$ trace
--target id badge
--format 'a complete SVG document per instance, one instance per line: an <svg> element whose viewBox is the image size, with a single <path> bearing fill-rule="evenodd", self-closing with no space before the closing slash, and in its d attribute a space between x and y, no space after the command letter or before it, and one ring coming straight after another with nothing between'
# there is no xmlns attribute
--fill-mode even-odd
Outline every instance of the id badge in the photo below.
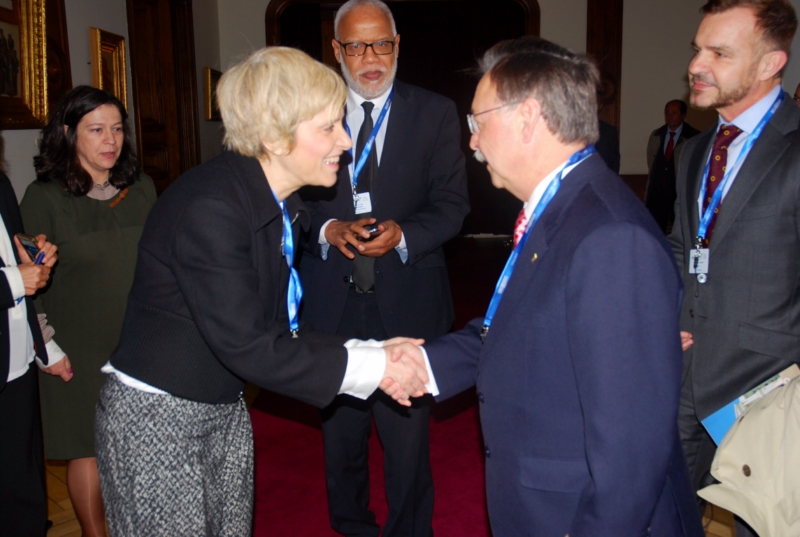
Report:
<svg viewBox="0 0 800 537"><path fill-rule="evenodd" d="M371 213L372 209L370 193L366 192L358 193L354 195L355 214L357 215L367 213Z"/></svg>
<svg viewBox="0 0 800 537"><path fill-rule="evenodd" d="M689 274L708 274L709 258L709 248L696 248L691 251L689 261Z"/></svg>

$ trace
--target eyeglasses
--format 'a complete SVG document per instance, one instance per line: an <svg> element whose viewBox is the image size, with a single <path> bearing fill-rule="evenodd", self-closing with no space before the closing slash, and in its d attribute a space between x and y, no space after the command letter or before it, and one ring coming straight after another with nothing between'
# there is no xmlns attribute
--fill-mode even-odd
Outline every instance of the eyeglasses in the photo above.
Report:
<svg viewBox="0 0 800 537"><path fill-rule="evenodd" d="M394 49L395 43L394 41L379 41L372 43L363 43L359 42L343 43L337 40L336 42L342 47L346 56L363 56L366 52L367 48L372 48L375 55L387 55L392 53Z"/></svg>
<svg viewBox="0 0 800 537"><path fill-rule="evenodd" d="M800 95L795 94L793 97L794 101L798 104L800 104Z"/></svg>
<svg viewBox="0 0 800 537"><path fill-rule="evenodd" d="M475 119L477 116L495 111L505 107L515 105L520 103L515 102L511 103L507 103L497 107L477 113L473 114L467 114L467 121L469 129L471 134L477 134L480 130L480 129Z"/></svg>

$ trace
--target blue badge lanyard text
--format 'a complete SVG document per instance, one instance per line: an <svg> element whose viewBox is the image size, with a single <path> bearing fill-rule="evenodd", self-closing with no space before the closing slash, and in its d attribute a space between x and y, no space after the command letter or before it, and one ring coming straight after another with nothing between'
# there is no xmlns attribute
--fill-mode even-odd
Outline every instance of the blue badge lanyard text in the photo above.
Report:
<svg viewBox="0 0 800 537"><path fill-rule="evenodd" d="M356 190L358 182L358 178L365 165L374 146L378 134L391 105L393 99L394 87L393 87L387 99L364 147L358 162L356 163L354 171L352 175L352 191L355 198ZM350 128L345 120L345 126L348 136L352 139ZM353 158L355 148L353 147L348 151Z"/></svg>
<svg viewBox="0 0 800 537"><path fill-rule="evenodd" d="M563 175L565 169L581 161L595 152L595 147L591 145L571 155L567 162L551 181L542 197L534 209L525 232L512 252L505 266L497 283L496 288L485 316L481 338L485 340L508 283L512 275L520 253L524 248L531 231L559 189Z"/></svg>
<svg viewBox="0 0 800 537"><path fill-rule="evenodd" d="M705 238L712 218L716 210L719 206L725 189L733 171L742 164L750 150L762 133L765 127L776 111L782 102L784 97L783 93L781 90L769 110L760 121L756 127L746 140L740 152L734 165L726 168L723 177L706 209L703 214L700 222L696 239L696 249L700 249ZM701 184L700 200L704 200L707 188L707 184L710 171L710 166L711 156L706 163Z"/></svg>
<svg viewBox="0 0 800 537"><path fill-rule="evenodd" d="M282 211L283 221L282 244L282 253L290 270L289 282L287 296L287 307L290 327L293 337L298 337L298 331L299 327L298 318L299 307L302 300L303 291L298 272L293 266L294 252L294 244L290 217L286 209L285 201L279 201L273 190L272 194Z"/></svg>

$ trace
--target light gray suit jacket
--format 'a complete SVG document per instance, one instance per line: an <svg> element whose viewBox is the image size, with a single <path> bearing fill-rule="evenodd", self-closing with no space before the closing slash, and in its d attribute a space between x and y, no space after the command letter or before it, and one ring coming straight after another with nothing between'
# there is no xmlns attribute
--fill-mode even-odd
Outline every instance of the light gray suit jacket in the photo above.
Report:
<svg viewBox="0 0 800 537"><path fill-rule="evenodd" d="M699 222L697 201L705 163L715 136L715 128L710 129L686 142L677 173L676 219L669 240L683 278L685 294L681 317L681 329L693 333L694 344L684 355L684 373L693 390L694 405L698 418L703 419L754 386L800 359L800 110L785 93L784 100L747 157L722 204L711 242L708 279L703 285L688 271L689 255L694 244Z"/></svg>

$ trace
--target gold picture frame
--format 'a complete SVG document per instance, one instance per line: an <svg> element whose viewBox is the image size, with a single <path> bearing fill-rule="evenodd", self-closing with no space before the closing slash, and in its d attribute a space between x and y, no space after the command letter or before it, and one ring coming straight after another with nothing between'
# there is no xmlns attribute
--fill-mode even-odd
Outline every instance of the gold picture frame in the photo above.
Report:
<svg viewBox="0 0 800 537"><path fill-rule="evenodd" d="M47 62L46 57L47 46L45 16L45 0L7 0L0 4L0 54L2 58L0 68L3 72L2 83L0 90L0 129L29 129L42 127L47 120L48 110Z"/></svg>
<svg viewBox="0 0 800 537"><path fill-rule="evenodd" d="M221 121L222 119L218 105L216 91L217 85L222 75L220 71L215 70L208 67L204 67L204 88L205 120L210 121Z"/></svg>
<svg viewBox="0 0 800 537"><path fill-rule="evenodd" d="M92 72L92 86L99 89L104 89L117 97L127 110L128 105L125 39L121 36L96 28L90 27L90 52Z"/></svg>

